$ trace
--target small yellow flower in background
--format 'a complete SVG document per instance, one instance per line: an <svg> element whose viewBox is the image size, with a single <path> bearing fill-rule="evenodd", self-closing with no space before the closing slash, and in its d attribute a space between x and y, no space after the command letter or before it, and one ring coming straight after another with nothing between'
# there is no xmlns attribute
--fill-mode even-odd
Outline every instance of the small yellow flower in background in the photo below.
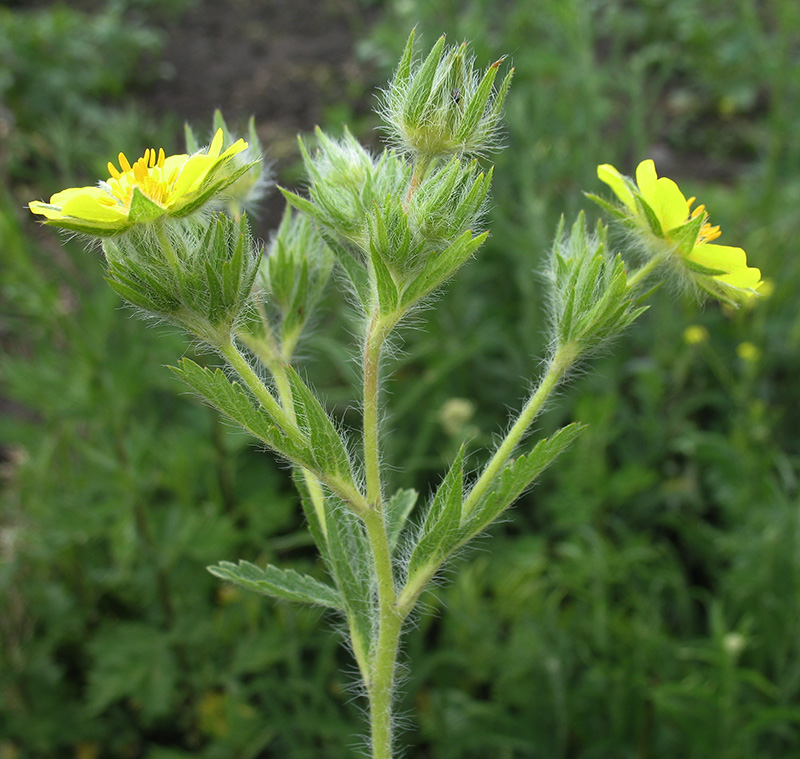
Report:
<svg viewBox="0 0 800 759"><path fill-rule="evenodd" d="M751 363L758 361L761 355L761 351L754 343L747 341L740 343L737 347L737 354L739 358L746 362Z"/></svg>
<svg viewBox="0 0 800 759"><path fill-rule="evenodd" d="M709 333L705 326L699 325L691 325L685 329L683 335L684 342L689 345L697 345L707 342L709 338Z"/></svg>
<svg viewBox="0 0 800 759"><path fill-rule="evenodd" d="M191 155L181 154L167 157L163 150L147 149L142 157L131 164L123 153L118 154L119 168L109 162L109 178L96 186L65 189L52 196L49 203L33 201L29 204L30 211L45 217L47 223L67 230L99 236L111 236L124 232L136 224L151 222L164 216L183 217L195 211L224 189L253 165L236 166L232 162L235 156L247 149L248 144L240 139L222 153L223 133L219 128L207 150L201 150Z"/></svg>
<svg viewBox="0 0 800 759"><path fill-rule="evenodd" d="M638 164L635 183L608 163L598 166L598 178L611 188L626 208L619 214L638 227L669 243L683 269L697 285L721 300L735 304L755 295L761 282L761 271L748 265L744 249L713 243L721 235L719 227L710 225L704 204L693 208L695 197L687 199L674 181L665 177L658 177L654 162L648 159Z"/></svg>

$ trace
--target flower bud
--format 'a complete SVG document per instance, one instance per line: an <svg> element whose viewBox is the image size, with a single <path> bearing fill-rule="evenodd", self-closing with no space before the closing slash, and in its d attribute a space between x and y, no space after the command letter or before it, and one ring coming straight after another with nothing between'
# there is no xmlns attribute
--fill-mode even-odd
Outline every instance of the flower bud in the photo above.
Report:
<svg viewBox="0 0 800 759"><path fill-rule="evenodd" d="M455 155L482 155L496 147L502 109L513 74L513 69L508 72L497 91L494 84L502 59L489 66L482 75L475 70L474 60L467 52L466 44L447 48L441 36L423 62L413 60L414 34L412 30L397 71L383 96L379 111L385 122L390 139L399 149L416 155L424 160Z"/></svg>
<svg viewBox="0 0 800 759"><path fill-rule="evenodd" d="M317 128L318 148L312 157L301 140L300 144L310 184L309 188L310 204L293 194L283 191L288 200L299 209L307 212L340 241L356 247L361 254L369 254L369 232L366 218L376 202L382 203L387 195L398 195L406 193L411 171L406 161L391 151L385 151L376 159L346 130L342 139L334 140Z"/></svg>
<svg viewBox="0 0 800 759"><path fill-rule="evenodd" d="M108 238L103 242L103 249L108 263L107 278L112 288L126 300L150 314L179 325L210 345L219 346L227 342L235 325L252 301L252 287L261 253L252 239L246 217L236 222L222 213L133 229L127 235Z"/></svg>
<svg viewBox="0 0 800 759"><path fill-rule="evenodd" d="M556 346L573 344L581 356L601 347L620 333L636 319L646 308L640 307L634 294L627 282L624 263L619 255L611 256L606 252L606 229L600 224L594 234L587 233L584 216L582 212L569 232L565 232L563 217L558 229L546 276L551 286L550 317Z"/></svg>
<svg viewBox="0 0 800 759"><path fill-rule="evenodd" d="M270 243L259 267L257 283L269 306L276 312L280 324L281 344L284 357L288 359L303 327L321 298L333 267L333 255L314 228L312 220L287 205L282 221Z"/></svg>

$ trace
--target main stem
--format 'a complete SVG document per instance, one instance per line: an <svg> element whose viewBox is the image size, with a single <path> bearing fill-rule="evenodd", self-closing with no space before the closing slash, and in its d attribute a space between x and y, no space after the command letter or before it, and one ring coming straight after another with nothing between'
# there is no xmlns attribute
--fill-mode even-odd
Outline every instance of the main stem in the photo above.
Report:
<svg viewBox="0 0 800 759"><path fill-rule="evenodd" d="M392 759L392 701L396 664L403 619L397 609L397 595L385 522L380 471L379 422L379 402L380 358L383 344L393 324L383 321L377 308L373 312L368 325L363 355L363 442L368 509L362 516L370 543L377 582L378 602L378 637L370 658L368 672L364 673L370 707L372 759Z"/></svg>

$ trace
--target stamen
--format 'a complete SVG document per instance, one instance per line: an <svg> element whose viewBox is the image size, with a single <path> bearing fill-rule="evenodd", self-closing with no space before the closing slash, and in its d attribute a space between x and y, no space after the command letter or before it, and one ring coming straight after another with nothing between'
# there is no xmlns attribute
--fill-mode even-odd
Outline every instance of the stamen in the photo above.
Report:
<svg viewBox="0 0 800 759"><path fill-rule="evenodd" d="M160 148L159 151L158 156L158 160L157 164L159 168L163 168L165 160L165 153L163 148Z"/></svg>
<svg viewBox="0 0 800 759"><path fill-rule="evenodd" d="M123 153L119 153L118 157L121 169L125 172L131 171L131 166L126 157Z"/></svg>
<svg viewBox="0 0 800 759"><path fill-rule="evenodd" d="M107 166L109 173L110 177L115 179L119 179L121 175L112 162L108 162Z"/></svg>

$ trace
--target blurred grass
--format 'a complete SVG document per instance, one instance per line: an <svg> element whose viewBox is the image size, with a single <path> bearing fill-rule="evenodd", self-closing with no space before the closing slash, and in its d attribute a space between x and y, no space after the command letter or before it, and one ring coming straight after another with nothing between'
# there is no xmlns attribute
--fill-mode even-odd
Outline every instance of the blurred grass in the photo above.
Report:
<svg viewBox="0 0 800 759"><path fill-rule="evenodd" d="M428 45L441 33L471 41L479 63L507 52L517 71L507 111L507 149L497 157L490 242L404 340L389 389L389 461L403 463L395 484L424 489L437 480L461 433L473 435L473 449L491 440L535 373L544 347L542 285L536 273L559 215L588 207L580 191L599 191L595 165L609 161L628 173L645 156L708 206L728 242L741 244L775 287L754 309L734 314L660 292L640 324L568 388L540 424L543 432L574 416L591 427L484 548L455 565L447 585L431 595L406 648L413 666L401 701L419 728L403 738L414 757L603 757L735 759L800 756L800 567L797 483L798 256L800 185L800 8L794 0L592 2L582 0L397 2L383 4L384 18L358 48L384 81L414 23ZM181 336L134 321L104 284L96 257L74 241L62 247L20 209L27 200L101 175L107 155L165 141L181 114L152 115L123 95L145 91L164 41L159 14L187 7L184 1L164 4L117 2L89 15L60 5L35 11L0 9L0 171L7 189L0 195L3 485L0 518L0 758L32 757L337 757L353 755L359 715L349 693L348 656L318 613L271 603L222 588L202 567L221 559L279 560L310 572L321 571L308 545L287 474L175 386L161 367L189 349ZM326 319L306 349L311 377L338 408L350 406L352 367L335 338L347 329ZM690 323L707 328L709 341L689 346L682 337Z"/></svg>

